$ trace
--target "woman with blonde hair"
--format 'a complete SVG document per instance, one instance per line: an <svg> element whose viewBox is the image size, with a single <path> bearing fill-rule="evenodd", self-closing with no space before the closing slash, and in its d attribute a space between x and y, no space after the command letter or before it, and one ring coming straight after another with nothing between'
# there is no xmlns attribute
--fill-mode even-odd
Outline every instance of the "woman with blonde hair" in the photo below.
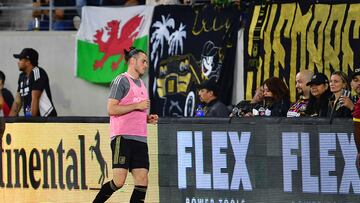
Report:
<svg viewBox="0 0 360 203"><path fill-rule="evenodd" d="M330 91L332 92L332 96L329 98L328 107L328 116L331 120L331 122L333 118L340 117L348 117L348 118L352 117L351 111L348 107L344 106L344 101L346 97L351 99L350 92L350 88L349 81L347 76L344 72L340 71L336 71L331 74L330 81Z"/></svg>

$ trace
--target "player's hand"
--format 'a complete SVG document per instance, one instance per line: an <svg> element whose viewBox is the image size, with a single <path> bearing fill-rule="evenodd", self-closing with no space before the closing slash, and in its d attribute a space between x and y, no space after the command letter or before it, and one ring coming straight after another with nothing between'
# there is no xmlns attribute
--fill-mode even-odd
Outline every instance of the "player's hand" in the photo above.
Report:
<svg viewBox="0 0 360 203"><path fill-rule="evenodd" d="M155 124L158 122L158 115L154 114L150 114L152 115L148 115L147 120L148 123Z"/></svg>
<svg viewBox="0 0 360 203"><path fill-rule="evenodd" d="M145 110L149 108L150 106L150 100L146 100L139 102L137 105L137 109L141 110Z"/></svg>

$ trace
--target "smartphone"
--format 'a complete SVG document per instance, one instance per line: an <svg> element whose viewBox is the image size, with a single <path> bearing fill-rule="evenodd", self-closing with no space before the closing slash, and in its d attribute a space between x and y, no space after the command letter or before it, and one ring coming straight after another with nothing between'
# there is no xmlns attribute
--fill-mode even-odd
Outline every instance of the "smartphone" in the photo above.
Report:
<svg viewBox="0 0 360 203"><path fill-rule="evenodd" d="M348 90L344 89L342 91L342 96L350 97L350 93L352 93Z"/></svg>

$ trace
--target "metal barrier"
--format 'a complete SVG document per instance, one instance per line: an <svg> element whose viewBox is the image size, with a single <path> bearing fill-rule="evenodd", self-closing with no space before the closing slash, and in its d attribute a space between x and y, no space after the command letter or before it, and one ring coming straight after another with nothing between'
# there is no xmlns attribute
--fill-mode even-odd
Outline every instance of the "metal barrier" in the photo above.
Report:
<svg viewBox="0 0 360 203"><path fill-rule="evenodd" d="M38 7L32 6L31 2L27 3L16 3L0 4L0 30L12 30L10 31L19 30L75 30L76 27L73 22L75 16L80 16L80 12L81 6L54 6L53 0L49 0L49 6L40 6ZM63 20L57 19L54 13L57 10L72 11L70 12L65 12ZM32 17L32 11L47 11L48 15L41 14L41 17ZM66 26L61 28L62 27L55 27L56 23L61 23L62 21L66 21ZM45 26L49 29L44 29Z"/></svg>

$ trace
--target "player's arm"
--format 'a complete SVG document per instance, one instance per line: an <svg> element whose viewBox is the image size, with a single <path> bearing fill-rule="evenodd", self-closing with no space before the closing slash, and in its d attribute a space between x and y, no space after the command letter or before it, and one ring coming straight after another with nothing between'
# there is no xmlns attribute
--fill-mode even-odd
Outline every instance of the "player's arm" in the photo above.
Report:
<svg viewBox="0 0 360 203"><path fill-rule="evenodd" d="M19 92L17 92L15 99L12 105L11 110L9 114L9 116L17 116L21 108L21 97Z"/></svg>
<svg viewBox="0 0 360 203"><path fill-rule="evenodd" d="M110 98L108 99L107 108L108 113L110 116L115 115L123 115L128 113L132 111L139 110L144 110L148 109L150 105L150 101L149 100L145 100L140 102L127 105L119 105L119 100L112 98Z"/></svg>

